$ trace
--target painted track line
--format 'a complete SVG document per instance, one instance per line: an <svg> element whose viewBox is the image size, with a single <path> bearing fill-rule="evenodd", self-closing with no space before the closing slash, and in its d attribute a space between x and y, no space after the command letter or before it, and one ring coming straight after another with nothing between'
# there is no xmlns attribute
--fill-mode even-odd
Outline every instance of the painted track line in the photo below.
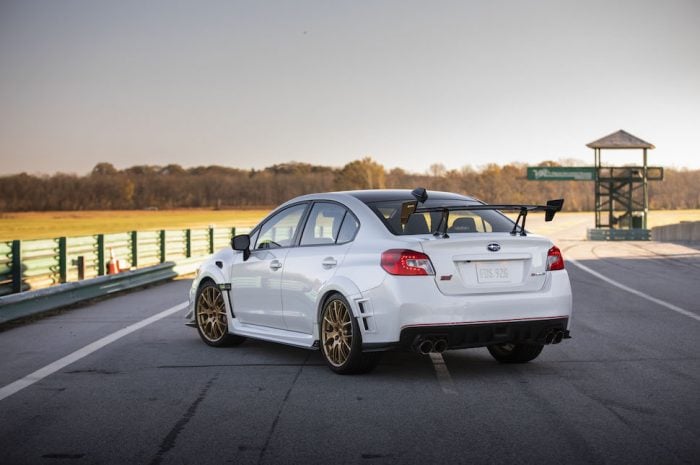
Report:
<svg viewBox="0 0 700 465"><path fill-rule="evenodd" d="M189 303L183 302L150 317L128 326L81 348L66 356L20 379L0 388L0 401L45 378L71 364L124 337L151 324L186 308Z"/></svg>
<svg viewBox="0 0 700 465"><path fill-rule="evenodd" d="M429 354L435 370L437 378L442 389L445 394L457 394L456 389L443 357L442 354L432 352Z"/></svg>
<svg viewBox="0 0 700 465"><path fill-rule="evenodd" d="M580 269L618 288L659 305L685 316L695 320L700 321L700 316L692 312L642 292L618 282L607 277L571 258L567 258L566 261L574 265Z"/></svg>

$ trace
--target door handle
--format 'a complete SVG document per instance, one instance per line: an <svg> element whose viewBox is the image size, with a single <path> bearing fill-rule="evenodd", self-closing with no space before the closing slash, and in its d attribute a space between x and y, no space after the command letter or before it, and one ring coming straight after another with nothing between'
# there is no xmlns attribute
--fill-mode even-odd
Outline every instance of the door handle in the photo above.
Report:
<svg viewBox="0 0 700 465"><path fill-rule="evenodd" d="M283 267L282 263L280 261L276 259L271 261L269 267L273 270L277 270Z"/></svg>
<svg viewBox="0 0 700 465"><path fill-rule="evenodd" d="M332 257L326 257L322 262L322 266L325 268L331 268L337 266L337 261Z"/></svg>

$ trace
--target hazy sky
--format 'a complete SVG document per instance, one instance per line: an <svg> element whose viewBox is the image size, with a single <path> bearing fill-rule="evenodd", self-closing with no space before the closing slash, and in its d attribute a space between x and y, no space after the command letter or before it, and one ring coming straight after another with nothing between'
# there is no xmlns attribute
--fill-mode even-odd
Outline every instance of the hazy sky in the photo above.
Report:
<svg viewBox="0 0 700 465"><path fill-rule="evenodd" d="M621 128L657 145L650 155L651 164L700 168L700 1L589 1L347 1L62 1L0 0L0 173L33 172L87 172L100 160L121 168L137 164L222 165L257 168L294 160L336 166L368 155L386 166L421 172L436 162L454 168L516 161L528 163L571 157L592 161L592 152L584 144ZM604 159L642 160L635 152L631 159L612 151Z"/></svg>

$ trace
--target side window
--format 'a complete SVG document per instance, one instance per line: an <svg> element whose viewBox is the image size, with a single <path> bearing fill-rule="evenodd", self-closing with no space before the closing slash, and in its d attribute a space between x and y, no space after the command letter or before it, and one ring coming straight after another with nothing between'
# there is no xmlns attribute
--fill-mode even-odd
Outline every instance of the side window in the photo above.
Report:
<svg viewBox="0 0 700 465"><path fill-rule="evenodd" d="M300 245L310 245L331 244L335 243L344 218L346 214L346 209L338 204L322 202L316 202L313 207L310 214L303 232Z"/></svg>
<svg viewBox="0 0 700 465"><path fill-rule="evenodd" d="M287 247L291 246L301 218L308 204L300 204L286 209L278 213L272 217L261 226L255 249Z"/></svg>
<svg viewBox="0 0 700 465"><path fill-rule="evenodd" d="M348 212L345 216L345 218L338 234L337 241L335 241L339 244L346 243L354 240L356 234L359 229L359 222L352 213Z"/></svg>
<svg viewBox="0 0 700 465"><path fill-rule="evenodd" d="M250 239L251 249L255 248L252 246L255 244L259 235L260 229L259 229L253 233L251 231L250 237Z"/></svg>

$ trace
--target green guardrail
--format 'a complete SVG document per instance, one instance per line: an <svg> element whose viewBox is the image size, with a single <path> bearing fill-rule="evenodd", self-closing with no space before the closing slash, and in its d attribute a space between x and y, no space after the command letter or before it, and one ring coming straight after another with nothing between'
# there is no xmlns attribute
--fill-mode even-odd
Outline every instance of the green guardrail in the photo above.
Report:
<svg viewBox="0 0 700 465"><path fill-rule="evenodd" d="M112 293L172 279L181 274L177 270L177 265L172 261L154 266L70 283L0 297L0 324L17 319L56 309L82 301L104 296Z"/></svg>
<svg viewBox="0 0 700 465"><path fill-rule="evenodd" d="M115 271L114 264L117 260L122 271L144 268L171 261L177 263L194 259L200 259L229 244L236 228L210 228L200 229L140 231L77 237L60 237L55 239L0 242L0 296L12 294L103 276Z"/></svg>
<svg viewBox="0 0 700 465"><path fill-rule="evenodd" d="M141 231L78 237L60 237L56 239L0 242L0 323L119 291L173 278L177 276L194 272L201 262L215 251L227 246L236 232L236 228L210 228L201 229Z"/></svg>

